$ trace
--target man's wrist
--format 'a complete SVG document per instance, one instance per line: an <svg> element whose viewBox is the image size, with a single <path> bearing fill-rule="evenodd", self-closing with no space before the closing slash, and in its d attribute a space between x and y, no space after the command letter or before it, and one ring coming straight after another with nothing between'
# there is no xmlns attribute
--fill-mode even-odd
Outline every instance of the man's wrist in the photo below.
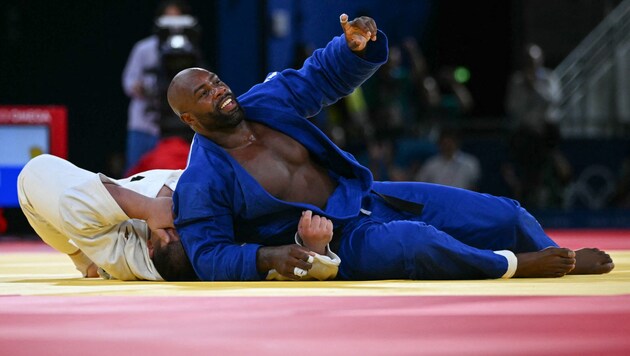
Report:
<svg viewBox="0 0 630 356"><path fill-rule="evenodd" d="M256 253L256 263L257 271L260 273L265 273L272 269L272 267L270 263L268 251L270 247L259 247Z"/></svg>
<svg viewBox="0 0 630 356"><path fill-rule="evenodd" d="M325 255L328 253L329 249L329 243L324 246L313 246L304 242L304 241L299 234L299 232L296 232L295 237L295 242L300 246L301 246L305 247L314 252L321 255Z"/></svg>

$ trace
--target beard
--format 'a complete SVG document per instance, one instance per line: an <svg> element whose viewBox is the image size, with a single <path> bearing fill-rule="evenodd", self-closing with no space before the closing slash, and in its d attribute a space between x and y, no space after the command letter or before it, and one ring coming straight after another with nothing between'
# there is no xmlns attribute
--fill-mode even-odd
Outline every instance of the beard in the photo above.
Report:
<svg viewBox="0 0 630 356"><path fill-rule="evenodd" d="M230 112L226 113L218 110L213 113L209 114L200 124L207 130L211 131L218 130L222 130L234 128L238 126L245 118L245 114L243 110L237 102L237 107Z"/></svg>

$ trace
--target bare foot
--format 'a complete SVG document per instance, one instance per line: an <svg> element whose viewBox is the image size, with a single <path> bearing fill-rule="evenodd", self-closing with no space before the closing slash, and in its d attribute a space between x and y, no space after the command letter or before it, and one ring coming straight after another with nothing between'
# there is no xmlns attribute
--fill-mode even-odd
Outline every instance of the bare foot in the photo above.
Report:
<svg viewBox="0 0 630 356"><path fill-rule="evenodd" d="M604 274L609 272L614 268L614 264L611 258L607 253L596 248L583 248L575 251L576 255L576 267L568 274Z"/></svg>
<svg viewBox="0 0 630 356"><path fill-rule="evenodd" d="M549 247L541 251L525 253L520 253L516 255L518 262L517 268L514 277L546 278L557 277L561 277L568 273L575 268L576 260L576 253L570 249L555 247Z"/></svg>

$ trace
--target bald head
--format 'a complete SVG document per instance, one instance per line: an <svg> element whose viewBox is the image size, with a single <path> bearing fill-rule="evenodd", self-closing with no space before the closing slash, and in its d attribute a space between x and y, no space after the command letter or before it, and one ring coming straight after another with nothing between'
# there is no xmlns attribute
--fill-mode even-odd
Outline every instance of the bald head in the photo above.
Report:
<svg viewBox="0 0 630 356"><path fill-rule="evenodd" d="M211 136L213 131L218 130L231 129L239 124L244 118L244 112L228 86L220 80L216 74L201 68L189 68L180 72L172 79L167 92L167 98L171 108L192 130L205 136Z"/></svg>
<svg viewBox="0 0 630 356"><path fill-rule="evenodd" d="M193 93L194 89L192 86L192 79L202 74L208 75L210 72L202 68L187 68L175 75L170 84L167 93L167 100L172 110L179 116L186 111Z"/></svg>

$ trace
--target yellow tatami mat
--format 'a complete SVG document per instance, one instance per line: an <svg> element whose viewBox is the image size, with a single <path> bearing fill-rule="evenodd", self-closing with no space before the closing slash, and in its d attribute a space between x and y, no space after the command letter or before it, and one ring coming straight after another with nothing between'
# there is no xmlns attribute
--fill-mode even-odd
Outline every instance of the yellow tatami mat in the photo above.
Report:
<svg viewBox="0 0 630 356"><path fill-rule="evenodd" d="M412 281L400 280L347 282L343 281L313 282L190 282L184 283L162 282L126 282L97 279L82 279L66 256L56 252L18 252L0 253L0 295L92 296L130 295L143 296L448 296L606 296L630 294L630 250L609 251L617 267L610 273L605 275L583 276L569 276L551 279L522 279L467 281Z"/></svg>

